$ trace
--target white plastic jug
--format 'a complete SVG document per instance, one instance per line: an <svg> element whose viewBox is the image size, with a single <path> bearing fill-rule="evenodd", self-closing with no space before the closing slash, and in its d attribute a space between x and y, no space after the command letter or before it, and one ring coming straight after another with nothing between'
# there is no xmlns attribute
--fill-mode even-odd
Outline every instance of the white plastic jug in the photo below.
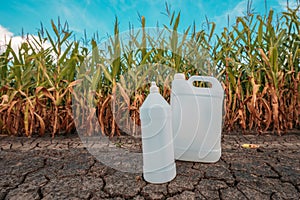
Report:
<svg viewBox="0 0 300 200"><path fill-rule="evenodd" d="M174 152L172 138L172 128L171 107L159 93L159 89L153 81L150 89L150 93L145 100L142 105L140 109L141 128L142 134L143 163L143 175L145 180L151 183L164 183L172 180L176 175L176 169L174 157Z"/></svg>
<svg viewBox="0 0 300 200"><path fill-rule="evenodd" d="M210 163L211 162L215 162L219 160L221 156L221 140L222 118L222 110L224 94L224 91L219 81L215 77L201 76L193 76L186 80L184 74L176 74L172 83L171 103L172 111L173 137L175 159L187 161L204 162ZM192 84L196 81L205 82L209 83L212 87L197 87Z"/></svg>

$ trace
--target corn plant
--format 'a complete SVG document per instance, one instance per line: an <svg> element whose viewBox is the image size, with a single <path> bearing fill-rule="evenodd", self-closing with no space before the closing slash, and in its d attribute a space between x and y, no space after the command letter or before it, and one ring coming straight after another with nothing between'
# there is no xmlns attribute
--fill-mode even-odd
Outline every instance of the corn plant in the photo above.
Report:
<svg viewBox="0 0 300 200"><path fill-rule="evenodd" d="M225 66L225 75L224 86L226 94L226 103L227 111L225 117L226 125L229 130L234 129L234 124L238 123L244 130L251 130L255 127L256 131L264 132L270 129L275 130L280 134L282 130L286 130L298 126L299 116L298 112L299 108L299 96L297 90L299 90L298 82L299 72L299 54L298 50L299 46L299 18L296 13L299 8L295 10L289 9L290 13L283 13L281 19L285 19L275 23L272 18L274 14L272 9L267 17L256 16L252 14L244 17L237 18L237 24L230 33L225 29L219 41L222 51L219 51L219 65Z"/></svg>
<svg viewBox="0 0 300 200"><path fill-rule="evenodd" d="M141 29L129 29L126 41L119 32L118 18L115 19L114 34L104 43L98 43L94 38L90 40L86 38L84 43L71 40L72 34L68 29L68 25L51 21L52 32L40 30L38 37L24 36L24 42L17 51L13 50L10 42L0 57L0 132L5 134L30 136L35 133L42 135L49 133L53 138L56 134L73 132L83 129L88 136L96 131L108 136L120 135L125 132L135 135L140 135L139 109L149 92L149 84L152 79L158 83L162 94L169 102L171 93L170 82L175 72L182 72L188 77L195 75L204 75L215 76L220 80L225 91L224 114L224 131L236 131L265 133L269 131L281 134L291 129L299 129L300 97L299 91L300 67L300 56L299 43L300 39L299 8L287 10L276 17L272 10L265 16L249 13L236 19L236 24L231 27L227 27L219 34L215 33L216 24L207 20L207 29L198 31L195 23L180 34L178 30L181 14L173 12L166 6L169 23L161 28L157 27L157 32L153 36L146 27L146 17L140 16ZM50 43L46 48L45 43Z"/></svg>

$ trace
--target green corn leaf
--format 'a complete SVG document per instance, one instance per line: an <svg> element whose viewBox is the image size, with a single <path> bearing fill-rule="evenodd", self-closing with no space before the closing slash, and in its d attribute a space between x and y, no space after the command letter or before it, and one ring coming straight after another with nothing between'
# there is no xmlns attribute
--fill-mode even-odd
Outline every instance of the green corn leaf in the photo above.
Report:
<svg viewBox="0 0 300 200"><path fill-rule="evenodd" d="M99 51L97 44L95 40L93 40L91 41L92 49L92 65L98 62L100 58Z"/></svg>
<svg viewBox="0 0 300 200"><path fill-rule="evenodd" d="M278 72L278 50L276 46L275 47L271 47L270 50L270 62L272 69L272 70L276 75Z"/></svg>
<svg viewBox="0 0 300 200"><path fill-rule="evenodd" d="M43 62L37 61L40 68L41 70L42 68L43 74L46 78L46 80L47 80L49 85L52 87L54 87L55 86L53 80L49 77L52 76L48 74L49 70L48 72L46 66L43 65L45 64L41 63Z"/></svg>
<svg viewBox="0 0 300 200"><path fill-rule="evenodd" d="M152 50L148 52L147 52L145 56L143 58L140 64L141 65L142 65L146 64L147 58L148 60L150 56L153 52L153 50Z"/></svg>
<svg viewBox="0 0 300 200"><path fill-rule="evenodd" d="M68 40L66 39L69 39L72 34L72 32L64 32L64 36L63 39L59 42L62 44Z"/></svg>
<svg viewBox="0 0 300 200"><path fill-rule="evenodd" d="M175 12L173 12L170 20L170 27L173 23L174 17L175 16Z"/></svg>
<svg viewBox="0 0 300 200"><path fill-rule="evenodd" d="M51 25L54 32L59 39L60 37L59 32L53 20L51 20Z"/></svg>
<svg viewBox="0 0 300 200"><path fill-rule="evenodd" d="M49 41L52 47L52 49L55 53L56 55L60 55L59 54L56 48L56 45L48 31L46 29L47 39L49 39Z"/></svg>
<svg viewBox="0 0 300 200"><path fill-rule="evenodd" d="M73 46L73 43L72 43L68 45L66 49L65 49L63 54L61 55L58 63L63 64L66 59L66 58L70 51ZM69 66L65 66L63 67L67 67Z"/></svg>
<svg viewBox="0 0 300 200"><path fill-rule="evenodd" d="M122 66L121 67L121 62L120 57L118 57L113 61L112 66L112 74L111 74L113 78L116 78L118 76Z"/></svg>
<svg viewBox="0 0 300 200"><path fill-rule="evenodd" d="M258 41L259 45L262 45L263 33L263 25L264 25L262 20L260 18L259 21L260 19L260 24L259 25L257 37L258 37Z"/></svg>
<svg viewBox="0 0 300 200"><path fill-rule="evenodd" d="M179 12L176 18L175 23L173 27L173 31L177 31L179 25L180 19L180 12Z"/></svg>
<svg viewBox="0 0 300 200"><path fill-rule="evenodd" d="M96 72L93 76L91 86L92 91L96 91L97 87L97 84L98 86L100 80L101 72L100 68L97 68Z"/></svg>
<svg viewBox="0 0 300 200"><path fill-rule="evenodd" d="M211 41L212 36L213 36L216 25L213 21L211 24L212 24L212 27L210 32L208 41Z"/></svg>
<svg viewBox="0 0 300 200"><path fill-rule="evenodd" d="M105 77L109 82L113 82L113 78L111 74L110 74L108 70L103 64L99 64L103 72Z"/></svg>

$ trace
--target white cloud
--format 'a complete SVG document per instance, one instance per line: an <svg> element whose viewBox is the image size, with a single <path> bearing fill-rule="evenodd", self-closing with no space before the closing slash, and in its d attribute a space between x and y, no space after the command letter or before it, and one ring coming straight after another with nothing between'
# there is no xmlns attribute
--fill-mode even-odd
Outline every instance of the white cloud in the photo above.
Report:
<svg viewBox="0 0 300 200"><path fill-rule="evenodd" d="M1 53L7 48L5 47L7 43L8 43L10 39L13 35L14 34L9 31L4 27L0 25L0 53Z"/></svg>
<svg viewBox="0 0 300 200"><path fill-rule="evenodd" d="M10 38L10 37L14 34L9 31L4 27L0 25L0 39Z"/></svg>

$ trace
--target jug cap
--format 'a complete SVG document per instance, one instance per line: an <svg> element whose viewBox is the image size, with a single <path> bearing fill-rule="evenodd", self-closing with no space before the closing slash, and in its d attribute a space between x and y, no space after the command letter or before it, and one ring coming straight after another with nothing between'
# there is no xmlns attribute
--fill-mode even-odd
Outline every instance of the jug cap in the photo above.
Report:
<svg viewBox="0 0 300 200"><path fill-rule="evenodd" d="M151 81L150 93L159 93L159 89L154 81L152 83Z"/></svg>
<svg viewBox="0 0 300 200"><path fill-rule="evenodd" d="M185 76L184 73L177 73L174 75L174 79L181 80L185 80Z"/></svg>

